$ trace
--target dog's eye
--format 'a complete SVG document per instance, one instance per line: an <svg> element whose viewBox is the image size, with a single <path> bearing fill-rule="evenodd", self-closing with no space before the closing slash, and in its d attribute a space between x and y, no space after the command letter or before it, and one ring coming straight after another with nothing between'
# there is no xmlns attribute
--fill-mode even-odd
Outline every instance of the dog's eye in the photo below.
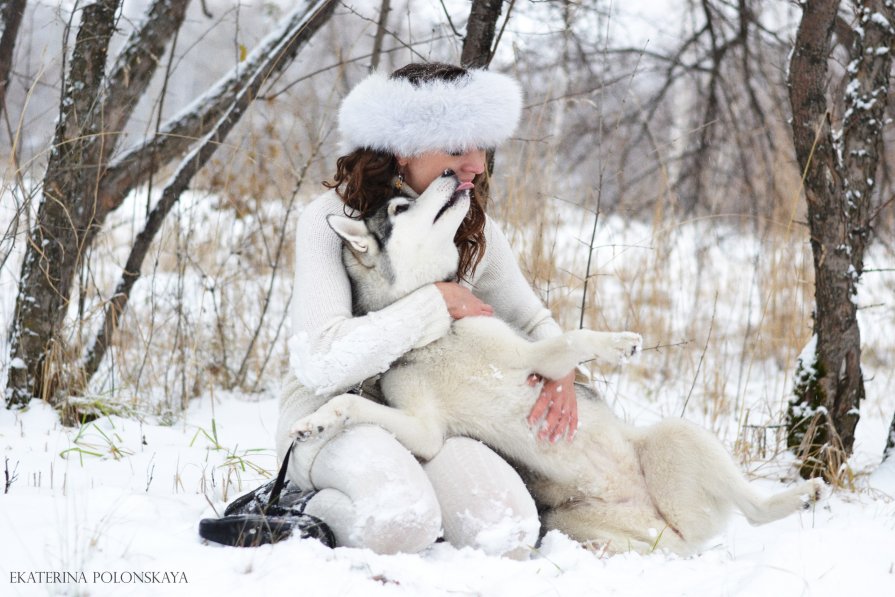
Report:
<svg viewBox="0 0 895 597"><path fill-rule="evenodd" d="M392 204L390 207L390 212L392 216L398 215L408 210L409 208L409 204L401 203L396 204Z"/></svg>

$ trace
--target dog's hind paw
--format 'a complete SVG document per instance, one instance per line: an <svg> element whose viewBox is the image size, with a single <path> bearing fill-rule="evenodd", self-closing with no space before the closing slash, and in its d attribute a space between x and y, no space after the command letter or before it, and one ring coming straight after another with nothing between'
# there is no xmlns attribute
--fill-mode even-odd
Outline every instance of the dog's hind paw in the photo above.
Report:
<svg viewBox="0 0 895 597"><path fill-rule="evenodd" d="M321 426L314 427L312 423L306 420L309 416L296 422L291 428L289 432L290 436L300 442L308 441L322 434L325 430L325 428Z"/></svg>
<svg viewBox="0 0 895 597"><path fill-rule="evenodd" d="M303 419L294 424L290 431L290 435L299 442L303 442L308 441L320 435L322 435L325 430L323 426L314 427L313 424Z"/></svg>
<svg viewBox="0 0 895 597"><path fill-rule="evenodd" d="M803 508L808 509L826 496L828 489L828 487L822 478L813 478L805 482L803 486L804 492L801 497L803 502Z"/></svg>
<svg viewBox="0 0 895 597"><path fill-rule="evenodd" d="M638 334L633 332L626 331L622 332L614 332L610 334L609 341L606 345L602 346L598 355L604 360L609 362L624 363L638 352L639 352L642 346L642 337Z"/></svg>

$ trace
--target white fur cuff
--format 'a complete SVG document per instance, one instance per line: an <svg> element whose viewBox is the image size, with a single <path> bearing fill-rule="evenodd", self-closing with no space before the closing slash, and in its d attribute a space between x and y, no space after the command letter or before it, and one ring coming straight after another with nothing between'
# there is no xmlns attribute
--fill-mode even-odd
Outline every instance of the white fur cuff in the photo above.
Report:
<svg viewBox="0 0 895 597"><path fill-rule="evenodd" d="M386 73L373 73L353 88L343 101L339 114L339 128L345 153L364 147L405 157L413 157L429 151L457 152L480 148L494 148L513 134L519 120L522 104L522 93L519 84L509 76L482 70L469 70L469 76L452 81L429 81L416 86L402 78L390 79Z"/></svg>

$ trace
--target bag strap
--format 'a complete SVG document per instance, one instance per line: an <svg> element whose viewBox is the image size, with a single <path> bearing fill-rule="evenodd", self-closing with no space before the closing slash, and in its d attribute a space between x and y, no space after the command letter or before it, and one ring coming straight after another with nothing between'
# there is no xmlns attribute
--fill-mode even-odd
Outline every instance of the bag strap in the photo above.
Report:
<svg viewBox="0 0 895 597"><path fill-rule="evenodd" d="M282 490L285 484L285 478L291 453L295 445L295 440L290 445L285 455L277 476L277 477L268 499L267 507L264 510L266 514L267 509L278 504Z"/></svg>

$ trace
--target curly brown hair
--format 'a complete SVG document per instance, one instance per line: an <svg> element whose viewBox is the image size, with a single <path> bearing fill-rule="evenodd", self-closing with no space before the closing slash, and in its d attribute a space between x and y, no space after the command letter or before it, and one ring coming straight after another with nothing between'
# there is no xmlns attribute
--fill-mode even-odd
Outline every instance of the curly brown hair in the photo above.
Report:
<svg viewBox="0 0 895 597"><path fill-rule="evenodd" d="M361 148L338 158L333 180L324 182L324 186L335 190L347 208L353 209L359 219L369 216L395 195L394 179L398 172L397 157L389 153ZM485 224L485 209L487 205L488 174L487 170L473 179L474 186L469 209L453 240L459 251L458 279L471 280L484 254L486 243L484 230ZM415 85L437 79L451 81L468 74L466 69L453 65L441 63L411 63L393 72L390 78L405 78Z"/></svg>

